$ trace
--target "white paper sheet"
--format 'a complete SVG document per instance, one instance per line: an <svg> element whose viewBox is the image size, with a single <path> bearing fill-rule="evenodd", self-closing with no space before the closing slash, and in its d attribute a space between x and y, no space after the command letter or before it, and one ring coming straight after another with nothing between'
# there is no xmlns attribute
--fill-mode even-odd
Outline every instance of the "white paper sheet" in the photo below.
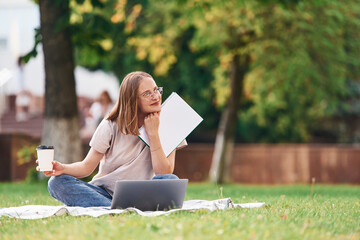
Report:
<svg viewBox="0 0 360 240"><path fill-rule="evenodd" d="M159 135L160 141L165 155L169 156L179 145L204 119L199 115L177 94L174 91L166 100L162 105L160 116ZM139 130L140 134L139 136L149 147L149 139L143 126Z"/></svg>

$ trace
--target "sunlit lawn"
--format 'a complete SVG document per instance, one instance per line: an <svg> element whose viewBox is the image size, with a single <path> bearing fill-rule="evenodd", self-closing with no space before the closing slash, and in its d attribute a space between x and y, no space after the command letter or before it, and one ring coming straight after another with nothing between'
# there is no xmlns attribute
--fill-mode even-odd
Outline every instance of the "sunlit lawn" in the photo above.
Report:
<svg viewBox="0 0 360 240"><path fill-rule="evenodd" d="M258 209L235 209L211 212L206 211L182 212L156 217L143 217L133 213L129 213L118 215L108 215L97 218L64 216L35 220L23 220L0 217L0 239L360 239L360 187L344 185L315 185L312 192L310 186L301 185L289 186L216 185L190 183L186 195L186 200L195 199L215 200L221 197L230 197L235 203L258 202L266 202L266 206ZM45 183L22 183L0 183L0 207L7 207L25 205L63 205L49 197ZM221 196L220 186L223 190Z"/></svg>

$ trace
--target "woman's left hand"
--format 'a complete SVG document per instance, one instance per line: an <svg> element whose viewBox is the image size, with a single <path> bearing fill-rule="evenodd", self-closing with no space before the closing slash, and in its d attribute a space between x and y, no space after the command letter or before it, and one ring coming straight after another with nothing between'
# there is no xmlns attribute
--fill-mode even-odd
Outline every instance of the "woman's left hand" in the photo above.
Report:
<svg viewBox="0 0 360 240"><path fill-rule="evenodd" d="M158 134L158 131L160 122L159 118L160 114L160 112L155 112L147 115L144 120L144 127L146 132L148 136L153 136L154 134Z"/></svg>

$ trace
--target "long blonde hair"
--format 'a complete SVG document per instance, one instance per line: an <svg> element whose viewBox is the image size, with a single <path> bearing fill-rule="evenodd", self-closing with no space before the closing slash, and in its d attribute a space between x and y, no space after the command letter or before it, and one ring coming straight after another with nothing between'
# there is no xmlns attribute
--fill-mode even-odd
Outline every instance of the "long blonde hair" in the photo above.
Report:
<svg viewBox="0 0 360 240"><path fill-rule="evenodd" d="M139 135L138 124L138 97L137 95L140 82L143 78L153 78L150 74L143 72L139 71L135 71L130 73L125 76L120 86L119 93L119 97L114 107L109 114L106 119L112 121L117 121L120 131L124 134L131 134L136 136Z"/></svg>

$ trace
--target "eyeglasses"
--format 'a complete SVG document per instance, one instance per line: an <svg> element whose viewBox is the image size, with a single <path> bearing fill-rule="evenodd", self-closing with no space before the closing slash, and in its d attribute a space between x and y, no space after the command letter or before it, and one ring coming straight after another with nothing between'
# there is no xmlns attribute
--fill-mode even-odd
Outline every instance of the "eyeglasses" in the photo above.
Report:
<svg viewBox="0 0 360 240"><path fill-rule="evenodd" d="M162 95L163 91L163 87L157 87L153 92L147 91L140 96L142 96L147 99L151 99L156 95L154 94L158 94Z"/></svg>

